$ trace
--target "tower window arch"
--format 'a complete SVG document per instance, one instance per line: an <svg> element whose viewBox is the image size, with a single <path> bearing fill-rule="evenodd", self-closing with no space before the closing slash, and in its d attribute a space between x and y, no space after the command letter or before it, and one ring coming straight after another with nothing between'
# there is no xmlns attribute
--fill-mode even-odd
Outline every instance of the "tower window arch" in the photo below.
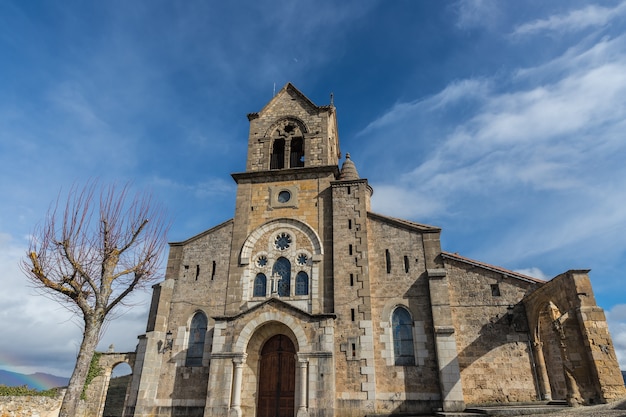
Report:
<svg viewBox="0 0 626 417"><path fill-rule="evenodd" d="M392 329L393 335L394 361L395 365L415 365L414 351L412 318L407 309L403 307L397 307L392 314Z"/></svg>
<svg viewBox="0 0 626 417"><path fill-rule="evenodd" d="M288 259L284 257L279 257L276 261L273 266L272 271L273 276L277 279L276 285L277 285L276 289L279 296L289 296L290 294L291 265L291 263Z"/></svg>
<svg viewBox="0 0 626 417"><path fill-rule="evenodd" d="M290 147L290 168L300 167L304 167L304 145L302 137L291 138Z"/></svg>
<svg viewBox="0 0 626 417"><path fill-rule="evenodd" d="M272 151L270 165L270 169L283 169L285 161L285 139L275 139L272 146Z"/></svg>
<svg viewBox="0 0 626 417"><path fill-rule="evenodd" d="M296 275L295 290L295 295L308 295L308 285L309 279L307 273L303 271L301 271Z"/></svg>
<svg viewBox="0 0 626 417"><path fill-rule="evenodd" d="M191 322L186 359L186 366L202 366L202 361L204 349L205 339L207 328L207 318L202 312L198 312L194 316Z"/></svg>
<svg viewBox="0 0 626 417"><path fill-rule="evenodd" d="M258 273L260 274L257 274L254 281L253 296L256 297L262 297L266 296L267 282L266 275L262 273Z"/></svg>

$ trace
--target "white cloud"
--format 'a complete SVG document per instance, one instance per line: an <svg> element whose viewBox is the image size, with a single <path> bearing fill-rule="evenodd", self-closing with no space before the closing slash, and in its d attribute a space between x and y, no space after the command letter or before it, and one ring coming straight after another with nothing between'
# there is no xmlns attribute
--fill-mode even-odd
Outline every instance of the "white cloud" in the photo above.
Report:
<svg viewBox="0 0 626 417"><path fill-rule="evenodd" d="M27 243L16 241L7 233L0 233L0 274L4 288L12 290L0 292L0 335L0 368L23 373L46 372L61 376L69 376L73 369L76 357L81 341L81 319L57 302L37 292L28 282L19 265L26 253ZM113 320L106 325L98 349L106 350L112 342L118 351L134 351L137 341L136 337L144 332L150 295L146 292L137 292L129 301L134 307L117 311Z"/></svg>
<svg viewBox="0 0 626 417"><path fill-rule="evenodd" d="M626 370L626 304L618 304L613 306L610 310L605 311L608 325L610 330L614 346L618 360L621 369Z"/></svg>
<svg viewBox="0 0 626 417"><path fill-rule="evenodd" d="M532 34L539 32L571 32L583 30L590 27L597 27L607 25L612 20L625 14L626 12L626 2L623 2L612 8L604 7L596 5L590 5L581 9L571 10L563 14L557 14L520 25L514 29L513 35L518 36Z"/></svg>
<svg viewBox="0 0 626 417"><path fill-rule="evenodd" d="M456 26L462 29L471 29L479 27L484 27L491 28L497 23L501 15L500 7L502 3L495 0L461 0L456 3L454 7L457 17Z"/></svg>
<svg viewBox="0 0 626 417"><path fill-rule="evenodd" d="M516 269L513 271L527 276L533 277L538 279L547 280L551 279L552 277L547 276L540 268L535 267L532 267L528 268Z"/></svg>

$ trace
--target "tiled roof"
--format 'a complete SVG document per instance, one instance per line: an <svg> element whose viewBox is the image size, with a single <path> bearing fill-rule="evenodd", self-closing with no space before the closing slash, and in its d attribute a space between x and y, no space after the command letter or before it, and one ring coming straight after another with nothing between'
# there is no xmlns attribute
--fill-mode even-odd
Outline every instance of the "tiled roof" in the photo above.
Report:
<svg viewBox="0 0 626 417"><path fill-rule="evenodd" d="M395 224L401 226L420 231L437 232L441 230L440 228L434 226L422 224L402 219L396 218L375 213L371 212L368 212L368 216L376 219Z"/></svg>
<svg viewBox="0 0 626 417"><path fill-rule="evenodd" d="M495 272L501 273L507 276L514 278L537 283L545 283L546 281L536 278L532 277L516 272L503 268L485 263L461 256L456 253L442 252L442 257L475 266Z"/></svg>

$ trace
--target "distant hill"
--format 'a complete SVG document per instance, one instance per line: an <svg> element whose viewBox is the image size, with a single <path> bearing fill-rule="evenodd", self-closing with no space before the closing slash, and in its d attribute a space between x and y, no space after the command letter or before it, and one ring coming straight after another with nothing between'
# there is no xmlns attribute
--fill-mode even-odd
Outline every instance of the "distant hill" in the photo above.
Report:
<svg viewBox="0 0 626 417"><path fill-rule="evenodd" d="M67 386L69 382L69 378L57 376L45 373L24 374L12 372L0 369L0 384L7 386L27 386L32 389L41 390L45 390L58 387L63 387Z"/></svg>

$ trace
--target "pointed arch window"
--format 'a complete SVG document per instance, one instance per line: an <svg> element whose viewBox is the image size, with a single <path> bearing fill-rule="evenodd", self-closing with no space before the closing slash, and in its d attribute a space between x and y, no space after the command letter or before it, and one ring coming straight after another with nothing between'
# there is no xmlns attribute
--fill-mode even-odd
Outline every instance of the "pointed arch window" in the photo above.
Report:
<svg viewBox="0 0 626 417"><path fill-rule="evenodd" d="M277 281L277 292L279 296L289 296L290 294L291 263L288 259L284 257L279 257L276 261L273 266L272 272L274 277L276 277Z"/></svg>
<svg viewBox="0 0 626 417"><path fill-rule="evenodd" d="M303 271L301 271L296 275L295 290L295 295L308 295L308 281L309 281L307 273Z"/></svg>
<svg viewBox="0 0 626 417"><path fill-rule="evenodd" d="M186 366L202 366L202 362L207 326L207 318L204 313L198 312L194 316L191 322L186 361Z"/></svg>
<svg viewBox="0 0 626 417"><path fill-rule="evenodd" d="M260 273L256 275L254 282L253 296L256 297L264 297L266 296L266 292L267 280L265 274L261 273Z"/></svg>
<svg viewBox="0 0 626 417"><path fill-rule="evenodd" d="M395 365L414 365L415 361L414 356L413 331L412 319L410 313L403 307L399 307L394 310L392 317L393 344L394 350L394 361Z"/></svg>
<svg viewBox="0 0 626 417"><path fill-rule="evenodd" d="M285 139L275 139L272 146L272 151L270 165L270 169L283 169L285 161Z"/></svg>

